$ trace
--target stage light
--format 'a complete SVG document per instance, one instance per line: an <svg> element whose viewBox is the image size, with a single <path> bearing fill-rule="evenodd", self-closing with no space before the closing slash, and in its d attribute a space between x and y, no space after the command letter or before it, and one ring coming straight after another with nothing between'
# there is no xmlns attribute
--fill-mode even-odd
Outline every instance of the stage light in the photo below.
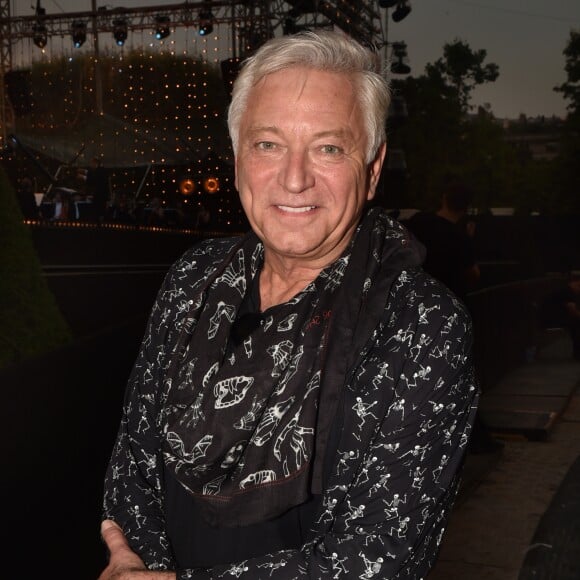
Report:
<svg viewBox="0 0 580 580"><path fill-rule="evenodd" d="M125 19L117 19L113 21L113 36L117 45L119 46L123 46L127 38L128 32L127 23Z"/></svg>
<svg viewBox="0 0 580 580"><path fill-rule="evenodd" d="M74 48L79 48L85 43L87 35L87 27L85 22L79 21L75 21L72 25L72 30L71 34L73 42Z"/></svg>
<svg viewBox="0 0 580 580"><path fill-rule="evenodd" d="M219 178L211 176L204 179L203 184L204 190L208 193L213 194L219 191Z"/></svg>
<svg viewBox="0 0 580 580"><path fill-rule="evenodd" d="M47 43L48 37L47 31L46 27L42 24L39 23L34 25L33 30L33 41L35 45L41 49L44 49Z"/></svg>
<svg viewBox="0 0 580 580"><path fill-rule="evenodd" d="M161 40L169 36L171 32L170 29L170 20L168 16L160 16L162 15L156 17L156 23L157 25L155 33L155 37L157 40Z"/></svg>
<svg viewBox="0 0 580 580"><path fill-rule="evenodd" d="M392 14L392 18L394 22L400 22L411 12L411 8L407 0L401 0L397 5L397 6Z"/></svg>
<svg viewBox="0 0 580 580"><path fill-rule="evenodd" d="M185 196L189 196L195 191L196 187L195 182L191 178L187 177L182 179L179 185L179 189L181 194Z"/></svg>
<svg viewBox="0 0 580 580"><path fill-rule="evenodd" d="M213 27L214 17L210 9L202 9L199 13L199 28L198 32L200 36L205 36L211 34L213 31Z"/></svg>

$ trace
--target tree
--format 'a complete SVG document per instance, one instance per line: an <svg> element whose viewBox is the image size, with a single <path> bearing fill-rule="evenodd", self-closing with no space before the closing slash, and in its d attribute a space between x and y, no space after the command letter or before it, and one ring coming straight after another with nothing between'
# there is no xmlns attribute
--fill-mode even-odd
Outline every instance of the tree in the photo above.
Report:
<svg viewBox="0 0 580 580"><path fill-rule="evenodd" d="M571 31L569 40L563 52L566 60L565 71L567 74L567 81L553 89L562 93L564 98L570 101L567 107L570 112L575 115L580 115L580 32L576 31Z"/></svg>
<svg viewBox="0 0 580 580"><path fill-rule="evenodd" d="M401 147L405 152L408 169L408 176L403 203L412 207L429 208L439 201L438 184L447 173L464 176L467 181L476 181L480 186L482 200L489 200L490 194L489 189L502 183L502 179L496 174L505 164L499 160L505 151L502 141L501 129L495 122L491 113L483 111L475 118L468 116L468 103L471 92L475 86L484 82L492 82L498 77L499 70L496 64L483 65L486 55L486 50L473 51L467 44L457 40L444 46L444 56L432 64L427 64L423 75L392 81L394 97L402 97L407 105L408 117L399 127L389 126L390 147ZM482 166L491 168L481 179Z"/></svg>
<svg viewBox="0 0 580 580"><path fill-rule="evenodd" d="M48 352L65 344L71 340L72 336L69 328L59 309L42 273L40 262L37 256L29 230L24 226L14 190L2 168L0 168L0 368L28 359L36 355Z"/></svg>
<svg viewBox="0 0 580 580"><path fill-rule="evenodd" d="M553 89L562 93L563 97L569 101L567 108L569 113L565 121L564 132L561 143L561 149L554 175L554 181L557 185L558 196L557 201L559 212L580 215L580 174L577 168L580 155L580 31L571 31L569 39L563 52L565 59L565 71L568 79L561 85Z"/></svg>
<svg viewBox="0 0 580 580"><path fill-rule="evenodd" d="M468 44L456 38L453 42L444 45L444 55L433 64L427 64L426 71L428 76L439 76L456 90L459 103L464 112L469 111L469 101L473 90L477 85L495 81L499 75L499 66L494 63L483 64L487 56L487 51L483 49L472 50Z"/></svg>
<svg viewBox="0 0 580 580"><path fill-rule="evenodd" d="M389 149L399 148L404 150L408 169L405 199L392 199L394 192L387 187L387 195L390 205L417 207L431 206L438 201L434 183L453 165L460 142L462 126L462 114L454 91L446 85L441 77L422 75L416 78L410 77L392 82L394 98L403 98L407 108L407 117L398 124L388 123Z"/></svg>

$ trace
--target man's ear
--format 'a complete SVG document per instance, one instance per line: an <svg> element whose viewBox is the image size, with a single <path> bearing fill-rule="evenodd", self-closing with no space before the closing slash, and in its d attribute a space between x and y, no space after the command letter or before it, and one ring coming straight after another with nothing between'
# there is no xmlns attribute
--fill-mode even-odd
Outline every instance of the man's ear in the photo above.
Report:
<svg viewBox="0 0 580 580"><path fill-rule="evenodd" d="M369 166L369 190L367 196L367 200L372 200L375 195L377 185L380 178L382 168L385 159L387 148L386 141L379 148L374 159Z"/></svg>

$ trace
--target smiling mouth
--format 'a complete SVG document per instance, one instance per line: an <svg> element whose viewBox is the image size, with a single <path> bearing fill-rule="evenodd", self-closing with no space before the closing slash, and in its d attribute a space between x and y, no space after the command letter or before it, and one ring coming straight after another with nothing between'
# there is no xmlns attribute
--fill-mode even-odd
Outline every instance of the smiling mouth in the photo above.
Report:
<svg viewBox="0 0 580 580"><path fill-rule="evenodd" d="M283 211L291 213L303 213L316 209L317 206L308 206L294 207L281 205L277 205L278 208Z"/></svg>

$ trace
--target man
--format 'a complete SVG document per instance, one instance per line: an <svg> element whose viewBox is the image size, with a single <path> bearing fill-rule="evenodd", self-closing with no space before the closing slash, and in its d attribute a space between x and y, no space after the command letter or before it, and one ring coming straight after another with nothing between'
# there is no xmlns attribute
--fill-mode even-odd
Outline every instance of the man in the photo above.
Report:
<svg viewBox="0 0 580 580"><path fill-rule="evenodd" d="M246 62L235 84L228 119L236 163L236 186L253 231L240 239L207 240L192 248L173 266L159 294L127 391L122 422L106 477L102 535L111 553L101 579L272 578L424 578L434 562L454 498L478 394L473 378L470 320L460 303L420 268L422 253L402 227L377 208L366 208L374 195L385 154L385 118L390 97L375 55L340 33L320 32L270 40Z"/></svg>
<svg viewBox="0 0 580 580"><path fill-rule="evenodd" d="M465 302L469 292L476 289L481 276L473 245L473 237L475 233L475 223L465 221L472 196L471 190L459 179L449 175L445 177L439 207L436 212L419 212L406 221L405 225L411 230L426 248L426 255L423 267L427 272L447 286L458 298ZM494 453L503 450L503 443L493 437L487 426L477 412L472 431L469 450L473 454Z"/></svg>
<svg viewBox="0 0 580 580"><path fill-rule="evenodd" d="M480 270L475 258L473 246L474 223L465 224L465 220L472 194L464 184L454 178L447 178L441 195L439 208L434 212L419 212L404 223L426 247L427 253L423 266L425 270L442 282L464 301L468 292L475 289L480 278Z"/></svg>

